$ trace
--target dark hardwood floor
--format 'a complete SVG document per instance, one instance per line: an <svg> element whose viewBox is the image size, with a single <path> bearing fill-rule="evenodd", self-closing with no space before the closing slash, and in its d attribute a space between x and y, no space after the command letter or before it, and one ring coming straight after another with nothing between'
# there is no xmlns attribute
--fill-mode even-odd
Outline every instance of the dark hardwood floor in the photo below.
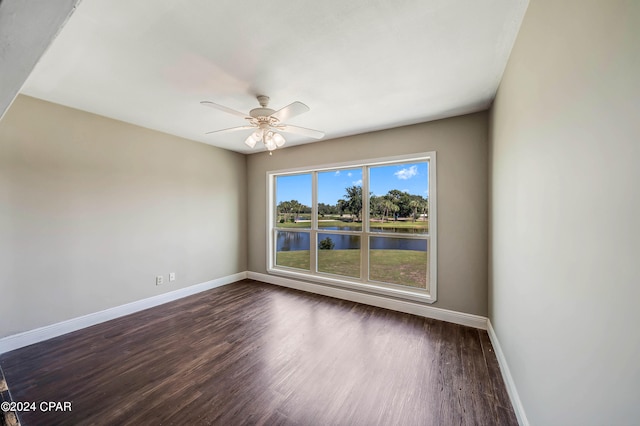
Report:
<svg viewBox="0 0 640 426"><path fill-rule="evenodd" d="M14 401L72 401L72 412L24 412L19 414L23 426L96 424L115 425L196 425L201 424L332 425L517 425L487 333L481 330L251 281L244 280L1 355L0 362Z"/></svg>

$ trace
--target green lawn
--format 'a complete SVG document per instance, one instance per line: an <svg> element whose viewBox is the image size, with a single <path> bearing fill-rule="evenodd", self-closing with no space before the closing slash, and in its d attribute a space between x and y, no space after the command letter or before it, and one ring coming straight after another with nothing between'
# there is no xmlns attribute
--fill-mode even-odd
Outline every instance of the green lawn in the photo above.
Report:
<svg viewBox="0 0 640 426"><path fill-rule="evenodd" d="M306 270L309 271L310 269L310 255L308 250L301 250L297 251L281 251L277 252L276 257L276 265Z"/></svg>
<svg viewBox="0 0 640 426"><path fill-rule="evenodd" d="M370 227L374 228L391 228L416 229L417 231L426 233L428 230L428 221L418 221L414 222L410 220L400 220L396 221L390 221L382 223L380 222L370 222Z"/></svg>
<svg viewBox="0 0 640 426"><path fill-rule="evenodd" d="M370 279L377 281L405 285L424 289L428 286L426 276L427 270L427 253L422 251L402 250L372 250L370 256ZM318 270L323 272L351 277L359 277L360 250L318 250ZM288 252L282 251L277 253L276 265L308 270L310 269L310 260L309 251L294 251Z"/></svg>
<svg viewBox="0 0 640 426"><path fill-rule="evenodd" d="M370 255L370 280L399 284L426 289L427 285L427 251L400 250L371 250Z"/></svg>
<svg viewBox="0 0 640 426"><path fill-rule="evenodd" d="M348 249L346 250L318 250L318 271L321 272L357 278L360 278L360 249Z"/></svg>

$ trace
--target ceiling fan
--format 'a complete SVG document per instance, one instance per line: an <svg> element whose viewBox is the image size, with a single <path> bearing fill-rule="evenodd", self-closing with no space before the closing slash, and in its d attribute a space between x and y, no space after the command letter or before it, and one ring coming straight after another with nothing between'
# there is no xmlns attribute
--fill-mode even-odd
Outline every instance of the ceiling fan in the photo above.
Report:
<svg viewBox="0 0 640 426"><path fill-rule="evenodd" d="M247 125L208 132L205 134L224 133L250 129L254 130L246 139L244 143L251 148L255 147L256 143L261 141L270 152L284 145L286 140L279 132L292 133L320 139L324 136L323 132L302 127L285 124L284 121L303 113L309 111L309 107L302 103L297 101L290 104L276 111L268 107L269 97L261 95L256 97L261 107L252 109L248 115L238 111L210 101L201 101L201 104L216 109L241 117L248 121Z"/></svg>

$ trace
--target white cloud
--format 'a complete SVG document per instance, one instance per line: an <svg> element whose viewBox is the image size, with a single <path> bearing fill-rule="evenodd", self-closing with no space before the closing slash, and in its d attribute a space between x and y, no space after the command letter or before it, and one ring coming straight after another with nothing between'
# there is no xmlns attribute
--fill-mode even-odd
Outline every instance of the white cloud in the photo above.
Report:
<svg viewBox="0 0 640 426"><path fill-rule="evenodd" d="M348 177L351 177L352 175L351 171L350 173L349 171L347 174Z"/></svg>
<svg viewBox="0 0 640 426"><path fill-rule="evenodd" d="M362 179L355 181L352 182L352 185L357 186L363 185L362 184Z"/></svg>
<svg viewBox="0 0 640 426"><path fill-rule="evenodd" d="M339 176L340 175L340 171L338 171L340 170L336 171L334 176Z"/></svg>
<svg viewBox="0 0 640 426"><path fill-rule="evenodd" d="M413 165L408 168L404 168L394 173L394 175L398 177L398 179L405 180L407 180L417 175L418 171L417 166Z"/></svg>

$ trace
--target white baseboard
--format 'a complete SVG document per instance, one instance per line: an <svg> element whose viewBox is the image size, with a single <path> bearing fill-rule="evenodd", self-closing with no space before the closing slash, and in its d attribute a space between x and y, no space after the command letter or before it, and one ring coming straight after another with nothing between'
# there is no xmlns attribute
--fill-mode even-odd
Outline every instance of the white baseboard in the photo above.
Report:
<svg viewBox="0 0 640 426"><path fill-rule="evenodd" d="M247 278L272 284L351 301L426 317L445 321L463 325L485 330L487 329L487 318L480 316L448 310L413 302L387 298L386 297L317 284L266 274L248 271Z"/></svg>
<svg viewBox="0 0 640 426"><path fill-rule="evenodd" d="M183 298L201 292L228 284L247 278L247 272L245 271L173 291L140 300L64 321L0 339L0 354L36 343L120 317Z"/></svg>
<svg viewBox="0 0 640 426"><path fill-rule="evenodd" d="M518 422L520 426L529 426L530 424L526 416L523 406L516 388L515 383L511 374L505 357L496 334L489 319L487 321L487 331L495 352L503 379L517 418Z"/></svg>

